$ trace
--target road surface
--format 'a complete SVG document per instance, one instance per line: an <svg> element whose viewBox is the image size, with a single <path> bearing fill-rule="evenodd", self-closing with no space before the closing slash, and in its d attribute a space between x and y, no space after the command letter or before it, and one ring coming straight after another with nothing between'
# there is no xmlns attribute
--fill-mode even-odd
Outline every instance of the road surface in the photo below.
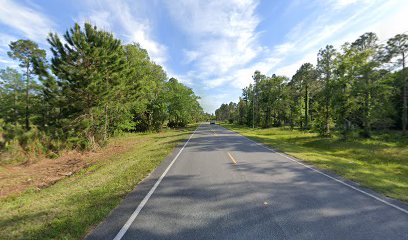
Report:
<svg viewBox="0 0 408 240"><path fill-rule="evenodd" d="M137 187L109 217L87 236L87 239L160 239L339 239L408 239L408 216L407 205L381 196L368 190L360 188L353 183L342 180L336 181L340 177L314 170L283 154L275 152L240 135L216 125L202 124L195 132L183 148L178 148L156 171Z"/></svg>

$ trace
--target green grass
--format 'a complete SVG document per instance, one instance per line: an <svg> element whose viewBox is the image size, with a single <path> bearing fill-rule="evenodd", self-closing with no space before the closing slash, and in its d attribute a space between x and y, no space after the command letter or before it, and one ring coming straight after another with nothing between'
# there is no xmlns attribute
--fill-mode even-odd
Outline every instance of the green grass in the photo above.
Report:
<svg viewBox="0 0 408 240"><path fill-rule="evenodd" d="M291 130L283 128L256 129L240 126L227 124L222 125L256 141L263 143L322 169L328 170L376 191L393 198L408 202L408 137L402 137L400 133L375 133L371 139L356 139L345 141L335 136L331 138L327 138L321 137L314 133L309 133L297 130Z"/></svg>
<svg viewBox="0 0 408 240"><path fill-rule="evenodd" d="M0 199L0 239L80 239L94 226L105 218L135 186L139 182L161 163L181 140L187 138L195 126L182 130L167 130L160 133L130 134L112 139L113 144L119 145L125 142L134 142L134 146L128 151L107 159L101 159L95 164L70 177L66 178L47 188L39 191L31 190L17 196Z"/></svg>

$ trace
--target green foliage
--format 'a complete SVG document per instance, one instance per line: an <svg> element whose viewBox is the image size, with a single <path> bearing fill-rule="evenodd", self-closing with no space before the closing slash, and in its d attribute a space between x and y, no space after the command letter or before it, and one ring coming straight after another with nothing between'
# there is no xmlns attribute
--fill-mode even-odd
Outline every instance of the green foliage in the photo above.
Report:
<svg viewBox="0 0 408 240"><path fill-rule="evenodd" d="M0 106L0 116L6 123L23 124L24 122L24 103L25 105L24 98L25 84L22 76L16 69L7 68L0 71L0 77L1 81L0 88L0 99L2 103Z"/></svg>
<svg viewBox="0 0 408 240"><path fill-rule="evenodd" d="M318 74L318 79L321 83L321 91L318 91L316 95L317 107L317 113L316 120L313 125L315 130L319 131L320 135L330 136L331 134L330 130L333 126L332 122L333 118L333 113L332 109L334 88L336 65L336 58L337 52L332 45L327 45L324 49L320 49L318 54L317 63L316 69Z"/></svg>
<svg viewBox="0 0 408 240"><path fill-rule="evenodd" d="M221 121L227 121L232 123L238 117L237 114L237 104L232 102L228 103L230 104L222 104L215 112L216 120Z"/></svg>
<svg viewBox="0 0 408 240"><path fill-rule="evenodd" d="M408 52L408 34L398 34L392 38L388 40L386 48L387 56L389 60L397 57L396 66L402 66L402 72L401 76L402 82L401 80L400 89L402 90L401 123L403 132L406 133L407 129L408 121L408 85L406 65L406 59Z"/></svg>
<svg viewBox="0 0 408 240"><path fill-rule="evenodd" d="M115 128L112 124L116 124L118 121L112 121L112 116L120 116L115 120L122 120L120 109L116 107L121 104L125 103L125 95L121 92L125 88L130 71L127 67L125 55L120 40L114 38L112 34L98 29L90 24L86 23L83 29L77 24L65 33L64 38L67 43L63 45L57 34L50 34L49 41L54 56L51 60L53 73L57 76L64 96L62 114L64 118L72 121L66 121L66 129L73 129L77 132L81 133L82 138L87 138L91 147L104 144Z"/></svg>
<svg viewBox="0 0 408 240"><path fill-rule="evenodd" d="M344 139L361 136L367 138L371 138L372 130L399 129L406 130L407 121L407 102L408 96L405 63L405 57L408 52L408 37L404 34L399 34L389 40L386 46L378 45L378 39L375 33L368 32L364 34L352 43L345 43L338 52L331 44L320 50L318 54L316 67L309 63L303 63L291 79L281 76L272 75L271 78L256 70L253 77L254 82L244 89L238 103L222 104L215 112L218 120L227 120L231 117L236 123L253 127L290 126L292 130L297 127L303 130L318 132L321 136L332 136L332 130L339 131ZM396 59L397 67L402 66L402 71L391 72L389 68L392 59Z"/></svg>
<svg viewBox="0 0 408 240"><path fill-rule="evenodd" d="M25 128L27 131L30 130L30 117L33 110L33 102L30 97L35 93L31 92L36 90L37 86L36 82L32 78L32 74L35 70L34 65L36 64L34 63L45 62L46 53L45 50L39 48L37 43L30 40L18 40L9 44L10 50L8 54L11 58L20 61L20 67L24 70L26 77L25 85L24 90L25 94L24 98L25 116L24 123L25 121Z"/></svg>
<svg viewBox="0 0 408 240"><path fill-rule="evenodd" d="M51 46L52 57L50 64L46 60L44 50L38 48L37 44L29 40L19 40L10 44L9 56L19 61L25 76L16 70L8 68L0 71L0 100L4 103L0 107L0 117L3 121L2 126L2 137L0 149L5 149L7 145L14 141L25 152L43 152L51 156L65 148L92 149L105 145L109 137L124 131L159 131L166 122L173 127L180 127L201 119L204 114L196 96L192 90L173 78L167 81L167 75L161 66L151 61L146 50L136 43L125 45L111 33L99 29L86 22L83 27L77 24L67 30L62 39L55 33L49 33L48 41Z"/></svg>
<svg viewBox="0 0 408 240"><path fill-rule="evenodd" d="M203 113L202 109L198 102L199 97L195 95L191 88L189 88L178 82L178 80L172 77L166 84L166 95L167 109L169 116L168 127L184 127L190 122L196 120L195 118Z"/></svg>

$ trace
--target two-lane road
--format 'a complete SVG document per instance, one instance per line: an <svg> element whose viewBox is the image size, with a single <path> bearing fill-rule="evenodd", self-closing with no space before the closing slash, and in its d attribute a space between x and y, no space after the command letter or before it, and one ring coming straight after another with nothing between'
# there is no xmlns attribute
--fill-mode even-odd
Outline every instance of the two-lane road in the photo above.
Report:
<svg viewBox="0 0 408 240"><path fill-rule="evenodd" d="M309 168L284 155L270 150L238 134L216 125L202 124L196 131L182 150L163 166L156 171L161 171L150 177L153 181L147 183L142 197L125 200L126 207L120 207L111 214L106 221L97 227L87 238L91 239L131 239L314 239L408 239L408 213L406 205L387 199L366 190L361 190L351 183L339 182L324 173Z"/></svg>

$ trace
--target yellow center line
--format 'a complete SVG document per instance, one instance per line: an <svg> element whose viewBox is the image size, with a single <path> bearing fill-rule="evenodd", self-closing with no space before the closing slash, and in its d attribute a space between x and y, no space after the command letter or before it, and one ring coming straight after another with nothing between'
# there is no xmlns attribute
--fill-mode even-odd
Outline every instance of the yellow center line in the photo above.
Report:
<svg viewBox="0 0 408 240"><path fill-rule="evenodd" d="M237 162L232 155L228 152L227 153L231 160L234 164L237 164Z"/></svg>

